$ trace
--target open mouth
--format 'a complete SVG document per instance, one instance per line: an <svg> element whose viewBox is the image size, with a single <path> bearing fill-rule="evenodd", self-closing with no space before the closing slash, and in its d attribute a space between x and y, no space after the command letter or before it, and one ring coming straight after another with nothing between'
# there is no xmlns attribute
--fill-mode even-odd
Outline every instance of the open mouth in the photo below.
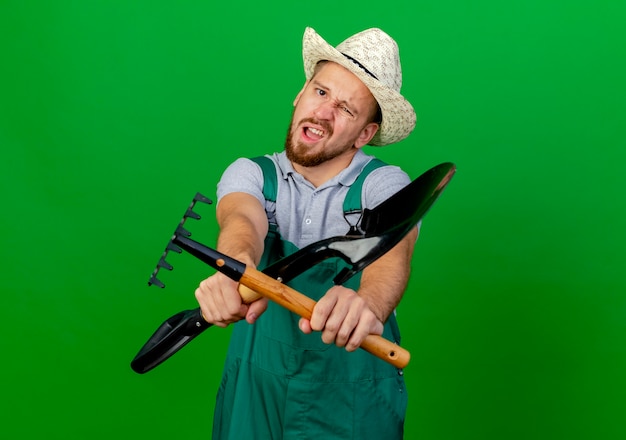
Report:
<svg viewBox="0 0 626 440"><path fill-rule="evenodd" d="M324 136L325 132L323 130L311 127L304 127L303 132L304 136L309 140L312 141L317 141L321 140Z"/></svg>

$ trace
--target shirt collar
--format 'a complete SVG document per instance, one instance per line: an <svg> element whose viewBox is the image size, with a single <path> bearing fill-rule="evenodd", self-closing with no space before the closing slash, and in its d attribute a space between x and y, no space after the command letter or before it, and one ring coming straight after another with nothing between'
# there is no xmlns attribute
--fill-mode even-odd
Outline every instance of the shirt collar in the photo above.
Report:
<svg viewBox="0 0 626 440"><path fill-rule="evenodd" d="M343 170L336 176L323 185L321 187L331 186L338 183L344 186L351 186L355 181L364 167L374 157L364 153L360 148L353 158L349 166ZM283 151L277 155L277 161L282 174L282 178L286 180L291 174L299 176L304 181L305 179L294 169L285 152Z"/></svg>

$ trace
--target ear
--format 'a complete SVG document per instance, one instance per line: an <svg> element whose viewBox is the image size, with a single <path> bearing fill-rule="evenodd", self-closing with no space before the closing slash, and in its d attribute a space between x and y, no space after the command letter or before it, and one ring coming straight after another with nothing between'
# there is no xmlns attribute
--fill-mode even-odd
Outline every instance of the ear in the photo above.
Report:
<svg viewBox="0 0 626 440"><path fill-rule="evenodd" d="M303 93L310 81L311 80L307 80L304 84L302 88L294 100L293 105L295 107L299 101Z"/></svg>
<svg viewBox="0 0 626 440"><path fill-rule="evenodd" d="M379 124L374 122L370 122L363 128L359 135L354 144L355 148L360 148L368 144L373 137L377 132L379 128Z"/></svg>

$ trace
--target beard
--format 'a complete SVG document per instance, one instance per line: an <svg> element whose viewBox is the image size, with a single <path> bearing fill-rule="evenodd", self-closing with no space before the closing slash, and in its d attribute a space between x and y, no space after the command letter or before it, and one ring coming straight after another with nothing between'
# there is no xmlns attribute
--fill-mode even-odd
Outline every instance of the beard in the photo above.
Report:
<svg viewBox="0 0 626 440"><path fill-rule="evenodd" d="M285 143L285 150L287 157L291 162L307 168L317 166L342 154L348 149L352 147L351 145L340 148L336 148L329 150L324 150L316 152L312 152L308 151L310 147L302 143L298 143L294 142L294 130L295 124L293 116L289 125ZM298 125L308 122L321 126L324 130L326 138L332 136L333 132L332 127L327 122L318 120L314 118L305 118L300 121Z"/></svg>

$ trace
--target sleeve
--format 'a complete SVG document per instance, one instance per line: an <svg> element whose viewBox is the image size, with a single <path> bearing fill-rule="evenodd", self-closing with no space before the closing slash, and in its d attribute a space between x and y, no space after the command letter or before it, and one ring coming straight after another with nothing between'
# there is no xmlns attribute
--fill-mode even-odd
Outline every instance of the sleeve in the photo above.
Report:
<svg viewBox="0 0 626 440"><path fill-rule="evenodd" d="M363 207L372 209L412 182L409 176L400 168L396 166L388 165L376 169L368 175L364 183L364 187L362 193L362 199Z"/></svg>
<svg viewBox="0 0 626 440"><path fill-rule="evenodd" d="M246 158L239 158L226 168L217 186L217 193L218 203L225 195L236 192L241 192L249 194L258 199L262 206L265 206L265 199L263 193L263 186L264 182L263 175L260 166L251 160Z"/></svg>

